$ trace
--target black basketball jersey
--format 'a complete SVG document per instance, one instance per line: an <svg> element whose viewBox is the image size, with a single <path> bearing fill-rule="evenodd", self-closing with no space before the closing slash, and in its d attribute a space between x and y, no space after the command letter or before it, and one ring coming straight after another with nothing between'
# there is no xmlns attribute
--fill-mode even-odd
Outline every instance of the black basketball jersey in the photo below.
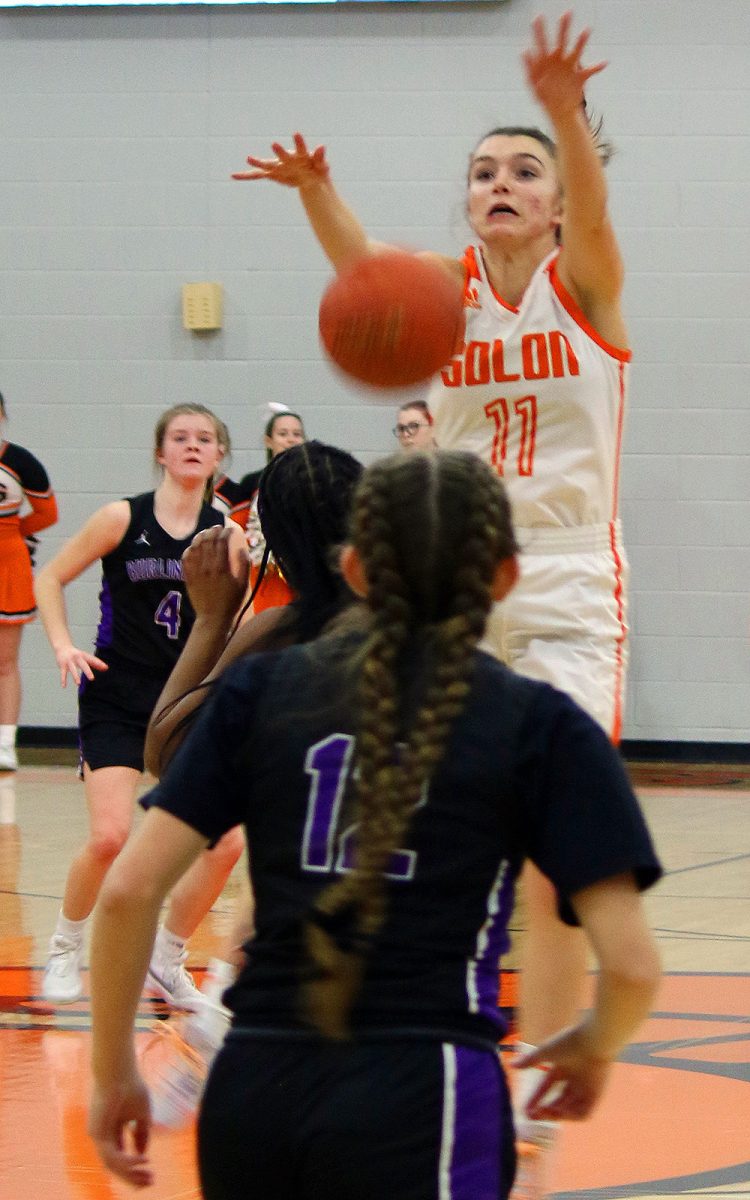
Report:
<svg viewBox="0 0 750 1200"><path fill-rule="evenodd" d="M368 956L364 983L351 1018L357 1031L402 1031L457 1040L497 1039L503 1028L497 1005L499 961L507 946L514 887L523 859L529 856L556 885L562 918L575 922L569 898L585 886L630 870L643 888L659 878L660 868L641 813L618 755L598 725L566 696L547 685L519 677L487 655L477 652L468 702L453 729L444 756L412 818L404 843L393 855L388 872L386 920ZM352 865L357 831L345 797L354 748L351 703L341 702L341 682L326 651L300 646L243 660L227 673L158 787L144 801L171 812L212 840L236 824L245 823L249 843L256 929L248 964L227 997L237 1026L256 1030L305 1029L299 993L306 966L302 929L319 892Z"/></svg>
<svg viewBox="0 0 750 1200"><path fill-rule="evenodd" d="M102 559L102 582L100 594L100 618L96 640L96 653L106 661L121 660L147 669L157 675L168 676L184 645L194 621L194 613L187 596L182 574L182 554L199 531L225 523L221 514L210 505L203 504L194 530L184 539L173 538L159 524L154 513L154 492L149 492L128 499L131 515L129 526L119 545Z"/></svg>

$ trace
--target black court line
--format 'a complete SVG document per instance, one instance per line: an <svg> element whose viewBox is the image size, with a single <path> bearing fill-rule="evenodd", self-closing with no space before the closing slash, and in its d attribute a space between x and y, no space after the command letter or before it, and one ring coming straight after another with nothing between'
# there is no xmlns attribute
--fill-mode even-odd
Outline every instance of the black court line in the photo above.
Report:
<svg viewBox="0 0 750 1200"><path fill-rule="evenodd" d="M709 869L726 864L750 859L750 853L745 853L733 856L672 870L666 870L664 874L665 879L675 875L702 870Z"/></svg>
<svg viewBox="0 0 750 1200"><path fill-rule="evenodd" d="M727 1167L705 1172L609 1187L552 1193L554 1200L615 1200L631 1196L654 1195L672 1195L712 1188L731 1186L738 1183L750 1183L750 1162L744 1162ZM750 1194L743 1192L732 1192L736 1195Z"/></svg>

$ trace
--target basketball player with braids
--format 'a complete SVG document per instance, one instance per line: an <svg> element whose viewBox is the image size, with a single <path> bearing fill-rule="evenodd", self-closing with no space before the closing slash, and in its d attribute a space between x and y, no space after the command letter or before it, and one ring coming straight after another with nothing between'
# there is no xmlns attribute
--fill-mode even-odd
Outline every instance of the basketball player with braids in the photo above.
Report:
<svg viewBox="0 0 750 1200"><path fill-rule="evenodd" d="M198 535L183 556L183 574L196 618L184 649L157 702L148 726L144 754L146 766L159 778L216 681L233 661L246 655L311 640L351 601L351 594L335 565L335 554L346 538L353 492L362 472L361 464L345 451L313 440L272 456L259 479L257 502L264 540L294 589L285 605L262 611L237 628L238 610L245 597L247 582L242 570L229 570L228 531L214 528ZM252 933L252 893L241 886L237 915L223 956L211 959L202 992L209 1001L185 1029L187 1039L194 1032L203 1052L221 1042L227 1027L218 1001L240 958L242 942ZM180 931L185 940L191 936L204 914L207 887L196 864L172 890L162 929ZM175 1089L168 1086L162 1107L166 1113L172 1095L183 1113L190 1105L190 1095L177 1073ZM212 879L216 896L220 893L234 863L227 859L225 877ZM263 575L257 576L256 585L262 586Z"/></svg>
<svg viewBox="0 0 750 1200"><path fill-rule="evenodd" d="M198 1124L201 1183L205 1200L240 1200L251 1184L265 1200L323 1196L328 1200L497 1200L508 1195L514 1168L513 1122L496 1045L504 1026L497 1002L499 954L505 949L514 882L527 855L553 880L562 917L583 924L600 968L593 1010L529 1057L549 1063L549 1073L530 1103L534 1116L581 1119L596 1105L614 1059L648 1010L660 969L637 892L661 873L647 830L615 749L597 724L562 692L519 676L479 649L489 611L517 578L516 543L503 486L489 467L467 452L396 455L367 469L355 496L351 541L341 552L341 571L362 602L314 642L244 659L226 673L147 803L144 825L109 874L98 907L92 959L93 1063L95 1082L90 1129L105 1165L136 1187L151 1183L149 1101L133 1055L133 1023L162 897L206 843L242 820L251 848L251 878L256 900L256 933L248 963L224 999L234 1012L232 1028L211 1070ZM113 971L111 946L122 946Z"/></svg>
<svg viewBox="0 0 750 1200"><path fill-rule="evenodd" d="M185 592L180 556L198 531L229 522L239 555L243 549L242 533L211 505L212 484L229 442L225 424L208 409L199 404L178 404L161 415L154 431L154 459L163 476L155 491L108 503L96 511L39 574L36 585L39 610L65 686L69 675L79 689L79 731L81 767L90 819L89 835L71 865L42 983L42 996L52 1004L73 1003L82 993L81 965L85 926L108 868L125 843L132 822L135 794L144 768L143 753L147 722L160 691L184 645L194 616ZM94 654L74 645L66 611L64 589L99 558L102 564L99 623ZM190 1007L199 994L184 966L184 939L160 936L149 984L174 1005ZM218 873L224 883L223 856L235 861L243 842L232 848L231 838L204 858L208 879L201 917L212 904L211 878Z"/></svg>
<svg viewBox="0 0 750 1200"><path fill-rule="evenodd" d="M538 129L504 124L482 136L469 155L465 206L473 241L460 258L428 255L465 284L465 346L433 381L428 396L438 448L474 450L505 479L524 558L520 585L508 603L495 611L488 627L489 644L499 657L520 672L562 688L578 701L615 741L619 740L626 661L626 564L618 518L619 459L630 352L621 307L623 265L609 215L603 163L608 153L587 121L583 87L606 64L582 65L589 32L572 35L572 14L566 13L551 34L541 17L534 22L532 46L522 55L527 84L551 124L552 138ZM553 891L531 863L524 881L526 928L521 947L519 1024L522 1042L534 1045L573 1021L582 999L586 963L584 937L557 920ZM323 146L310 151L299 134L291 152L274 143L272 159L248 159L251 168L235 178L268 179L297 189L314 233L337 272L386 247L373 242L333 187ZM526 1093L536 1085L531 1071L516 1090L518 1129L539 1177L543 1164L535 1149L549 1145L554 1129L521 1118ZM527 1190L538 1195L543 1189L541 1178Z"/></svg>

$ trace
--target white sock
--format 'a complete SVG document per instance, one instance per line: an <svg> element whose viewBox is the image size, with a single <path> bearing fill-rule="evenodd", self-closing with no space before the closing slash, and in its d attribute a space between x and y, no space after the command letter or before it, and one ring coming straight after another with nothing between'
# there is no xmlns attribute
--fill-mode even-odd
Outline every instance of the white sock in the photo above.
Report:
<svg viewBox="0 0 750 1200"><path fill-rule="evenodd" d="M58 916L55 933L70 938L78 938L83 936L88 918L76 921L66 918L61 908Z"/></svg>
<svg viewBox="0 0 750 1200"><path fill-rule="evenodd" d="M171 958L177 958L185 948L186 940L171 932L164 924L160 925L156 936L154 950L159 953Z"/></svg>
<svg viewBox="0 0 750 1200"><path fill-rule="evenodd" d="M7 749L11 749L15 748L17 732L17 725L4 725L0 724L0 748Z"/></svg>
<svg viewBox="0 0 750 1200"><path fill-rule="evenodd" d="M513 1111L517 1138L524 1141L547 1142L551 1140L557 1129L558 1122L533 1119L527 1115L526 1108L529 1100L547 1074L543 1067L531 1066L514 1071ZM517 1043L518 1054L526 1054L536 1050L535 1046L525 1043Z"/></svg>

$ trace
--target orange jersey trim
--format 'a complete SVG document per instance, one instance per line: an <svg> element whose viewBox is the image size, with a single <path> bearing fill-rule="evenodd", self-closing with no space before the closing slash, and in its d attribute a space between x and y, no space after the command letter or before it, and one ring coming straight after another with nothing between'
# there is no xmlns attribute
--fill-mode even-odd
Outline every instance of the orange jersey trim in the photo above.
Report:
<svg viewBox="0 0 750 1200"><path fill-rule="evenodd" d="M468 272L469 278L466 289L467 293L471 293L470 284L472 279L481 280L481 274L476 260L475 247L471 246L467 248L462 260ZM493 296L500 305L508 311L517 314L519 309L504 300L491 283L485 264L485 275L489 286Z"/></svg>
<svg viewBox="0 0 750 1200"><path fill-rule="evenodd" d="M557 258L555 258L546 269L557 298L571 317L589 337L609 355L621 362L630 362L633 353L628 349L615 347L601 337L587 319L585 315L559 279L556 269Z"/></svg>
<svg viewBox="0 0 750 1200"><path fill-rule="evenodd" d="M612 501L612 515L615 520L619 510L619 483L621 463L625 402L625 361L621 359L618 372L619 400L618 406L614 477Z"/></svg>
<svg viewBox="0 0 750 1200"><path fill-rule="evenodd" d="M617 615L620 631L615 641L615 687L613 721L611 739L614 745L619 745L622 735L623 711L624 653L624 649L627 633L624 610L624 566L617 547L617 537L615 521L610 524L610 545L615 567L615 578L614 597L617 609Z"/></svg>

